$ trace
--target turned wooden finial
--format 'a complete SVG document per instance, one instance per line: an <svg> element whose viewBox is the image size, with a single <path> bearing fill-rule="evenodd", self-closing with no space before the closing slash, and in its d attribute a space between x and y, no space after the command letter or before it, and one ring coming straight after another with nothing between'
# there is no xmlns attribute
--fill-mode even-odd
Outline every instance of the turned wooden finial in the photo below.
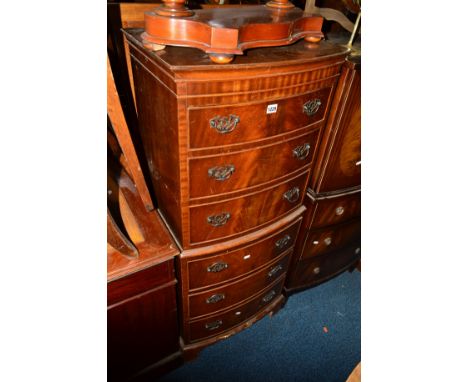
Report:
<svg viewBox="0 0 468 382"><path fill-rule="evenodd" d="M287 0L272 0L265 4L269 7L274 8L285 9L290 8L294 8L294 5Z"/></svg>
<svg viewBox="0 0 468 382"><path fill-rule="evenodd" d="M157 15L161 16L178 17L184 17L191 16L195 13L184 5L185 0L163 0L163 4L154 11Z"/></svg>

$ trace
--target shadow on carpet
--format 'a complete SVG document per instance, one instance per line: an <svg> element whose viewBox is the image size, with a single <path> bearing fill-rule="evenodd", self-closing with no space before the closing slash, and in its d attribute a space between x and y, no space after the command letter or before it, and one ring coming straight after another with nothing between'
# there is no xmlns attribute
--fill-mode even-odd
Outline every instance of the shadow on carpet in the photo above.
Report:
<svg viewBox="0 0 468 382"><path fill-rule="evenodd" d="M159 381L198 382L261 381L281 382L285 381L332 382L344 382L360 360L361 355L360 348L360 272L345 273L317 287L292 295L288 300L284 308L271 318L267 316L249 328L229 338L204 349L195 360L163 376Z"/></svg>

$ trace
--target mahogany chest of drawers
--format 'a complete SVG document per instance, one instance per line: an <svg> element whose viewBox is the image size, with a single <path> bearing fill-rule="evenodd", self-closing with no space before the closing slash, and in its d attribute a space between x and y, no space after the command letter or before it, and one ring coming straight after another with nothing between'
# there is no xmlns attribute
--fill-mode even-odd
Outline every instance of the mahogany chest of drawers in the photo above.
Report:
<svg viewBox="0 0 468 382"><path fill-rule="evenodd" d="M318 284L356 264L360 257L360 177L361 173L360 132L361 111L360 106L360 56L349 56L344 66L334 99L321 144L319 158L314 165L313 174L310 179L305 204L307 209L298 239L285 287L288 292Z"/></svg>
<svg viewBox="0 0 468 382"><path fill-rule="evenodd" d="M196 49L168 47L156 53L144 48L140 39L141 30L126 30L126 35L130 48L141 139L160 211L182 250L177 262L182 337L181 344L186 351L195 350L238 331L280 307L284 301L283 288L308 201L306 189L317 182L310 173L320 158L327 119L348 49L325 42L318 45L302 42L286 47L252 49L243 56L238 56L232 64L214 65L207 55ZM342 238L352 233L354 227L343 227Z"/></svg>

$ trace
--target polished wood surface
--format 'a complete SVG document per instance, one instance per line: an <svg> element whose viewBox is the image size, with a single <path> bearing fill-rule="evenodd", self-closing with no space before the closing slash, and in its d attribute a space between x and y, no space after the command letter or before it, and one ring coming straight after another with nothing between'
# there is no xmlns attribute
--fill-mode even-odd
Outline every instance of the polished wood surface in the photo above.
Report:
<svg viewBox="0 0 468 382"><path fill-rule="evenodd" d="M306 184L309 174L306 172L277 186L253 194L247 195L242 198L237 198L205 205L190 207L190 243L195 244L206 243L235 236L260 227L282 217L297 207L301 205L305 192ZM209 222L210 218L224 216L229 216L218 224Z"/></svg>
<svg viewBox="0 0 468 382"><path fill-rule="evenodd" d="M314 37L319 39L323 37L321 30L322 24L322 17L311 14L306 14L300 9L295 7L278 9L267 5L240 7L235 9L222 7L214 9L204 9L192 11L183 7L183 2L177 0L178 7L164 5L152 11L145 13L145 32L141 35L147 45L151 48L151 44L180 46L197 48L209 53L223 57L243 54L244 50L251 48L288 45L304 37ZM227 63L232 60L225 58L221 63ZM277 5L281 0L271 3ZM176 4L176 0L172 0L172 4Z"/></svg>
<svg viewBox="0 0 468 382"><path fill-rule="evenodd" d="M258 145L258 148L221 155L198 157L189 160L190 198L197 198L227 193L238 190L243 190L288 176L296 172L309 168L317 147L319 130L315 130L311 133L287 141L283 141L272 145ZM201 188L199 184L206 184L206 187Z"/></svg>
<svg viewBox="0 0 468 382"><path fill-rule="evenodd" d="M219 311L245 300L251 296L266 288L277 279L284 275L287 269L290 258L290 251L279 259L269 263L267 266L240 280L232 282L228 284L201 292L194 293L190 293L188 299L189 302L188 311L190 318L194 318ZM209 298L214 296L223 296L213 299Z"/></svg>
<svg viewBox="0 0 468 382"><path fill-rule="evenodd" d="M311 195L312 199L314 202L311 208L313 212L310 228L318 228L335 224L341 223L360 215L361 203L361 198L360 191L358 190L350 193L341 194L330 196L323 196Z"/></svg>
<svg viewBox="0 0 468 382"><path fill-rule="evenodd" d="M194 290L211 285L216 285L246 275L258 269L293 247L300 226L301 220L296 220L293 224L266 237L261 240L238 249L227 251L221 254L214 256L199 256L196 260L188 261L187 264L189 275L189 290Z"/></svg>
<svg viewBox="0 0 468 382"><path fill-rule="evenodd" d="M352 220L354 221L317 230L311 230L308 235L304 249L301 255L301 259L304 259L327 254L341 248L351 244L351 243L360 241L360 236L361 224L360 220Z"/></svg>
<svg viewBox="0 0 468 382"><path fill-rule="evenodd" d="M361 152L360 148L361 140L361 90L360 57L347 60L337 91L336 103L332 107L337 108L338 112L333 114L329 120L331 127L325 139L329 140L328 148L320 167L312 179L310 186L316 193L322 193L359 186L361 182Z"/></svg>
<svg viewBox="0 0 468 382"><path fill-rule="evenodd" d="M227 312L215 314L210 316L199 319L191 320L189 326L187 337L190 341L198 341L205 338L213 336L230 329L238 325L256 315L264 307L269 304L268 296L280 296L284 279L280 279L274 284L247 301L235 306Z"/></svg>
<svg viewBox="0 0 468 382"><path fill-rule="evenodd" d="M291 274L285 288L287 292L298 290L313 286L323 282L347 270L352 266L356 264L359 259L360 251L360 246L356 244L348 247L343 248L323 256L314 257L298 262L294 268L291 268Z"/></svg>
<svg viewBox="0 0 468 382"><path fill-rule="evenodd" d="M241 330L265 315L279 309L284 301L281 291L289 268L297 234L301 230L307 186L319 152L336 88L348 49L325 42L313 45L303 41L286 47L252 49L231 64L214 65L207 56L194 49L172 47L156 52L146 49L140 35L142 30L126 30L125 35L128 40L134 78L136 101L139 114L139 128L151 177L163 218L183 250L176 260L182 344L184 354L188 357L205 346ZM307 218L310 230L312 209Z"/></svg>
<svg viewBox="0 0 468 382"><path fill-rule="evenodd" d="M330 97L331 87L299 96L282 99L274 102L270 101L243 105L200 108L189 108L190 140L190 148L200 148L208 146L227 146L240 143L253 141L297 130L322 120ZM222 133L211 125L210 120L228 120L231 115L236 117L238 123L231 123L230 132ZM304 111L304 106L307 102L318 100L319 106L313 114L307 115ZM268 114L269 106L273 108L274 112Z"/></svg>
<svg viewBox="0 0 468 382"><path fill-rule="evenodd" d="M107 326L108 348L108 380L113 381L124 381L146 368L171 355L179 353L175 283L171 282L155 289L151 289L140 294L133 293L129 299L108 307ZM112 283L108 286L112 291Z"/></svg>
<svg viewBox="0 0 468 382"><path fill-rule="evenodd" d="M361 164L360 159L360 57L355 55L347 58L334 96L310 180L308 192L304 202L307 208L302 227L299 232L284 290L289 293L318 284L358 263L360 256L360 210L361 206L360 179Z"/></svg>

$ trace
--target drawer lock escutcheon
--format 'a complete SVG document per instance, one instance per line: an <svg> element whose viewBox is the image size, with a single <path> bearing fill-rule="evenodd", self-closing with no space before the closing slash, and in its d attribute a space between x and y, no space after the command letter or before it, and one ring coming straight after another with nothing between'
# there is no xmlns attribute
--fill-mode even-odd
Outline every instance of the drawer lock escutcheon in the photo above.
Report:
<svg viewBox="0 0 468 382"><path fill-rule="evenodd" d="M221 166L216 166L208 169L208 176L218 181L223 181L229 179L232 175L235 170L235 166L231 164L227 164L229 165Z"/></svg>
<svg viewBox="0 0 468 382"><path fill-rule="evenodd" d="M309 143L305 143L305 144L299 146L293 149L293 156L298 159L300 160L304 160L309 155L310 151L310 145Z"/></svg>
<svg viewBox="0 0 468 382"><path fill-rule="evenodd" d="M297 187L295 187L287 191L283 194L283 198L287 200L288 202L293 203L299 200L300 193L300 189Z"/></svg>
<svg viewBox="0 0 468 382"><path fill-rule="evenodd" d="M216 116L211 119L210 118L209 124L210 122L210 127L216 129L218 133L222 134L226 134L232 132L236 127L240 120L239 116L232 114L228 115L230 116Z"/></svg>
<svg viewBox="0 0 468 382"><path fill-rule="evenodd" d="M285 236L275 242L275 247L279 250L281 250L287 247L290 243L292 239L290 235L285 235Z"/></svg>
<svg viewBox="0 0 468 382"><path fill-rule="evenodd" d="M272 290L266 294L262 299L262 301L266 303L272 300L276 294L277 293L273 290Z"/></svg>
<svg viewBox="0 0 468 382"><path fill-rule="evenodd" d="M269 277L273 277L276 274L283 269L282 265L280 264L276 266L269 271L268 274Z"/></svg>
<svg viewBox="0 0 468 382"><path fill-rule="evenodd" d="M206 303L209 304L217 303L218 302L225 299L225 294L223 293L219 293L221 294L215 294L206 299Z"/></svg>
<svg viewBox="0 0 468 382"><path fill-rule="evenodd" d="M231 216L229 212L223 212L223 213L216 215L212 215L207 218L207 222L211 225L216 227L221 226L227 223Z"/></svg>
<svg viewBox="0 0 468 382"><path fill-rule="evenodd" d="M223 323L223 321L221 320L215 320L217 321L207 323L205 324L205 328L208 330L214 330L220 327Z"/></svg>
<svg viewBox="0 0 468 382"><path fill-rule="evenodd" d="M307 116L311 116L315 114L319 109L321 105L321 100L319 99L314 99L306 102L303 106L303 111Z"/></svg>
<svg viewBox="0 0 468 382"><path fill-rule="evenodd" d="M207 272L210 272L215 273L220 272L228 268L228 264L224 262L217 262L207 267Z"/></svg>

